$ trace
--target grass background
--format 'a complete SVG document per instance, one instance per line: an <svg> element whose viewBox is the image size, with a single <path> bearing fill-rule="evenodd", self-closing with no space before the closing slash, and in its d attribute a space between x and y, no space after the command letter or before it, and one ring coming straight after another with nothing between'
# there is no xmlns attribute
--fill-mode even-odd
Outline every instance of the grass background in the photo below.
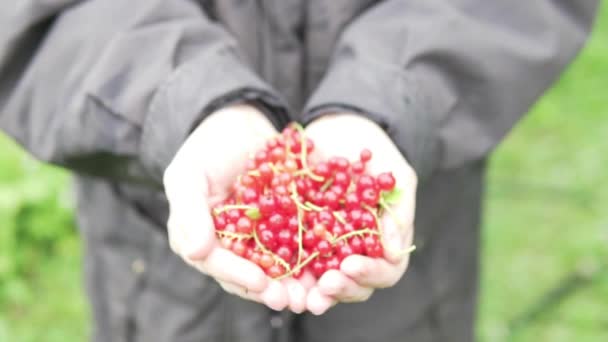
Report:
<svg viewBox="0 0 608 342"><path fill-rule="evenodd" d="M605 265L608 260L608 35L608 6L604 6L591 39L581 55L560 80L540 101L499 147L491 162L483 231L483 268L478 325L479 341L608 341L608 272ZM0 341L29 342L86 341L90 327L89 314L81 283L81 251L72 214L73 201L70 197L67 175L64 171L35 162L5 137L0 136Z"/></svg>

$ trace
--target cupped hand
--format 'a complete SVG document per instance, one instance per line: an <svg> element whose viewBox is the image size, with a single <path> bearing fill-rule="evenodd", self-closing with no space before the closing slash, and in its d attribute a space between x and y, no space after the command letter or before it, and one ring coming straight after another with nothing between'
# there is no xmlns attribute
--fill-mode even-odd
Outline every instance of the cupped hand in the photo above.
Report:
<svg viewBox="0 0 608 342"><path fill-rule="evenodd" d="M191 134L180 149L164 174L165 191L170 205L170 216L168 222L169 239L172 250L183 258L186 263L215 279L226 291L246 299L262 303L275 310L281 310L287 307L296 312L304 311L307 291L300 283L291 279L280 281L269 279L257 265L221 247L216 237L210 209L229 196L231 187L238 175L244 171L249 154L263 146L266 141L278 133L266 117L252 106L237 105L220 109L206 118Z"/></svg>
<svg viewBox="0 0 608 342"><path fill-rule="evenodd" d="M392 172L396 181L396 188L401 189L402 193L397 202L391 205L380 219L385 253L385 258L374 258L358 255L352 255L343 260L339 270L328 270L308 292L306 307L314 314L322 314L337 302L359 302L367 300L376 289L391 287L401 279L407 268L409 260L408 250L412 245L417 177L414 171L388 136L377 124L359 115L348 113L336 113L319 118L307 126L306 135L315 142L316 150L314 157L324 159L334 156L346 157L350 160L358 160L362 149L370 149L373 157L367 165L367 171L374 175L384 172Z"/></svg>

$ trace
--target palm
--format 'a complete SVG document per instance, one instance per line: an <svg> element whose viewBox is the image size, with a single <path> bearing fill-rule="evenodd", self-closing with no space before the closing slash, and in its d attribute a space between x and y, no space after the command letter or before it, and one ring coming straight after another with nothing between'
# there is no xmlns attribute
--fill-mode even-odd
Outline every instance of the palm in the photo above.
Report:
<svg viewBox="0 0 608 342"><path fill-rule="evenodd" d="M263 115L250 107L240 106L218 111L206 119L190 136L179 151L165 173L165 189L170 205L170 216L168 227L171 246L187 263L215 279L227 291L248 299L264 303L275 310L283 309L287 305L291 305L288 295L289 289L279 282L270 280L258 266L220 247L217 241L210 212L210 208L227 198L237 175L244 171L249 154L258 148L277 132ZM300 296L303 304L305 294L302 289Z"/></svg>
<svg viewBox="0 0 608 342"><path fill-rule="evenodd" d="M374 259L357 255L346 258L342 263L340 271L329 271L323 275L309 293L307 306L312 312L320 314L336 302L350 302L367 300L375 288L388 287L393 285L401 278L407 266L408 256L398 253L412 243L416 185L416 175L389 137L376 125L370 121L355 115L342 114L337 116L329 116L313 122L307 129L307 136L315 142L316 151L312 158L323 159L334 156L340 156L353 160L357 160L362 149L366 148L372 151L373 158L367 165L367 171L374 174L390 171L395 175L397 187L403 190L404 195L394 207L395 217L385 216L381 218L383 228L384 240L387 244L385 253L386 259ZM336 132L340 133L337 137Z"/></svg>

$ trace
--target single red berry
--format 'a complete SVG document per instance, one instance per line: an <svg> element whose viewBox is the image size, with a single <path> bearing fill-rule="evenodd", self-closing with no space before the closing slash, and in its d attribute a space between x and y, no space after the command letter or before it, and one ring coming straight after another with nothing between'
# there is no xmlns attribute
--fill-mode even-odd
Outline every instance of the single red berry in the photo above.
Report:
<svg viewBox="0 0 608 342"><path fill-rule="evenodd" d="M232 243L231 249L233 253L239 256L244 256L247 247L245 243L241 240L237 240Z"/></svg>
<svg viewBox="0 0 608 342"><path fill-rule="evenodd" d="M345 198L344 207L347 209L351 210L360 207L360 201L359 197L356 192L355 194L354 192L346 195Z"/></svg>
<svg viewBox="0 0 608 342"><path fill-rule="evenodd" d="M288 220L287 227L290 231L297 233L299 228L299 225L297 216L290 216Z"/></svg>
<svg viewBox="0 0 608 342"><path fill-rule="evenodd" d="M260 232L259 237L260 242L268 249L274 250L278 244L276 237L272 230L268 229L267 229Z"/></svg>
<svg viewBox="0 0 608 342"><path fill-rule="evenodd" d="M236 209L231 209L226 212L227 220L230 223L236 223L238 220L242 215L240 211Z"/></svg>
<svg viewBox="0 0 608 342"><path fill-rule="evenodd" d="M311 186L310 182L307 182L308 178L297 178L295 182L297 192L301 194L305 194L311 187Z"/></svg>
<svg viewBox="0 0 608 342"><path fill-rule="evenodd" d="M360 153L360 160L362 163L366 163L371 160L372 156L372 152L368 149L363 149Z"/></svg>
<svg viewBox="0 0 608 342"><path fill-rule="evenodd" d="M353 254L363 254L365 248L364 245L363 241L360 237L356 236L352 238L351 237L349 244L353 252Z"/></svg>
<svg viewBox="0 0 608 342"><path fill-rule="evenodd" d="M317 244L317 246L316 247L320 254L324 256L330 255L332 250L331 244L326 240L320 240Z"/></svg>
<svg viewBox="0 0 608 342"><path fill-rule="evenodd" d="M259 196L257 191L255 189L251 188L245 188L241 195L243 203L248 204L255 203L258 199Z"/></svg>
<svg viewBox="0 0 608 342"><path fill-rule="evenodd" d="M368 256L373 257L377 257L382 256L382 250L381 246L377 237L373 236L369 235L371 236L366 236L363 241L365 252Z"/></svg>
<svg viewBox="0 0 608 342"><path fill-rule="evenodd" d="M365 170L365 165L360 161L356 161L352 164L351 168L352 172L356 174L363 174Z"/></svg>
<svg viewBox="0 0 608 342"><path fill-rule="evenodd" d="M327 191L323 193L323 204L331 209L337 209L339 206L339 197L335 192L331 191Z"/></svg>
<svg viewBox="0 0 608 342"><path fill-rule="evenodd" d="M333 225L331 229L331 232L336 238L339 237L344 234L344 229L342 225L338 223L337 223Z"/></svg>
<svg viewBox="0 0 608 342"><path fill-rule="evenodd" d="M271 255L267 254L262 254L260 257L258 264L263 268L266 269L272 266L275 262Z"/></svg>
<svg viewBox="0 0 608 342"><path fill-rule="evenodd" d="M270 217L273 213L277 211L276 204L276 202L273 196L269 194L265 195L259 196L258 205L260 212L260 214L265 217Z"/></svg>
<svg viewBox="0 0 608 342"><path fill-rule="evenodd" d="M282 162L285 158L285 149L282 147L276 147L272 149L270 153L270 160L275 163Z"/></svg>
<svg viewBox="0 0 608 342"><path fill-rule="evenodd" d="M220 241L221 245L226 249L231 250L232 248L233 241L231 238L227 237L223 237Z"/></svg>
<svg viewBox="0 0 608 342"><path fill-rule="evenodd" d="M257 166L254 159L247 159L245 163L245 168L248 172L249 171L255 170L255 169Z"/></svg>
<svg viewBox="0 0 608 342"><path fill-rule="evenodd" d="M326 227L321 223L316 223L318 224L315 224L312 231L316 237L321 238L323 238L325 235L326 231Z"/></svg>
<svg viewBox="0 0 608 342"><path fill-rule="evenodd" d="M335 163L334 167L336 171L342 171L346 172L348 171L350 167L350 163L346 158L342 157L337 157L335 161Z"/></svg>
<svg viewBox="0 0 608 342"><path fill-rule="evenodd" d="M292 259L293 255L293 251L289 247L285 246L280 246L277 250L276 252L277 256L284 260L285 262L290 263L290 262Z"/></svg>
<svg viewBox="0 0 608 342"><path fill-rule="evenodd" d="M382 246L380 243L378 243L370 250L366 251L366 254L371 257L378 258L382 257L384 253Z"/></svg>
<svg viewBox="0 0 608 342"><path fill-rule="evenodd" d="M303 244L304 248L312 250L317 244L319 239L317 235L311 230L309 230L303 233Z"/></svg>
<svg viewBox="0 0 608 342"><path fill-rule="evenodd" d="M256 178L250 175L246 174L241 177L241 184L245 187L255 187L257 186L257 182Z"/></svg>
<svg viewBox="0 0 608 342"><path fill-rule="evenodd" d="M327 163L321 162L316 165L315 164L314 170L313 170L316 175L320 176L325 179L326 178L327 178L330 176L331 172L330 168Z"/></svg>
<svg viewBox="0 0 608 342"><path fill-rule="evenodd" d="M236 224L234 223L229 223L225 226L224 231L231 233L236 233L237 231Z"/></svg>
<svg viewBox="0 0 608 342"><path fill-rule="evenodd" d="M279 233L277 239L280 245L289 245L292 243L293 239L293 232L288 229L283 229L279 231Z"/></svg>
<svg viewBox="0 0 608 342"><path fill-rule="evenodd" d="M216 230L220 230L224 229L227 223L226 220L225 216L222 214L221 214L213 216L214 227L215 225Z"/></svg>
<svg viewBox="0 0 608 342"><path fill-rule="evenodd" d="M284 185L279 185L275 187L274 186L273 190L276 195L288 195L289 192L288 191L287 187Z"/></svg>
<svg viewBox="0 0 608 342"><path fill-rule="evenodd" d="M257 165L260 165L268 161L268 154L265 150L261 150L255 153L254 159Z"/></svg>
<svg viewBox="0 0 608 342"><path fill-rule="evenodd" d="M331 212L327 210L324 210L317 213L317 218L316 216L317 221L327 227L328 226L332 226L335 222L335 218Z"/></svg>
<svg viewBox="0 0 608 342"><path fill-rule="evenodd" d="M260 179L262 183L267 185L272 181L274 174L274 172L268 163L262 163L258 168L258 170L260 174Z"/></svg>
<svg viewBox="0 0 608 342"><path fill-rule="evenodd" d="M348 244L342 244L344 245L340 245L337 250L337 255L339 258L341 260L349 256L354 254L353 248Z"/></svg>
<svg viewBox="0 0 608 342"><path fill-rule="evenodd" d="M278 174L279 183L286 186L290 184L292 180L292 175L289 173L285 172Z"/></svg>
<svg viewBox="0 0 608 342"><path fill-rule="evenodd" d="M285 227L285 217L278 213L274 213L269 217L268 222L268 226L271 230L278 231Z"/></svg>
<svg viewBox="0 0 608 342"><path fill-rule="evenodd" d="M361 201L369 206L373 207L377 205L379 200L379 194L375 189L371 188L365 188L360 194Z"/></svg>
<svg viewBox="0 0 608 342"><path fill-rule="evenodd" d="M267 150L271 150L279 146L278 141L276 138L272 138L274 139L271 139L266 142L266 146Z"/></svg>
<svg viewBox="0 0 608 342"><path fill-rule="evenodd" d="M291 159L287 159L284 164L285 171L289 172L287 173L292 173L298 170L298 166L295 160Z"/></svg>
<svg viewBox="0 0 608 342"><path fill-rule="evenodd" d="M253 231L253 225L251 221L248 217L244 216L240 217L236 224L236 228L238 233L247 234L251 234Z"/></svg>
<svg viewBox="0 0 608 342"><path fill-rule="evenodd" d="M277 196L277 202L278 206L282 213L286 214L287 215L292 215L296 213L297 213L297 209L296 205L292 199L289 196L285 195L280 195L282 196Z"/></svg>
<svg viewBox="0 0 608 342"><path fill-rule="evenodd" d="M260 264L262 254L260 252L254 251L251 249L248 250L252 250L252 252L249 256L248 259L255 264L258 265Z"/></svg>
<svg viewBox="0 0 608 342"><path fill-rule="evenodd" d="M348 233L353 232L355 229L352 224L347 222L347 223L343 225L343 229L345 234Z"/></svg>
<svg viewBox="0 0 608 342"><path fill-rule="evenodd" d="M350 221L351 224L357 229L361 228L361 217L363 213L363 211L359 209L354 209L349 212L348 217Z"/></svg>
<svg viewBox="0 0 608 342"><path fill-rule="evenodd" d="M276 278L282 276L285 272L284 268L281 266L277 264L275 264L268 268L267 272L268 276L272 278Z"/></svg>
<svg viewBox="0 0 608 342"><path fill-rule="evenodd" d="M327 269L326 264L321 258L318 258L313 261L312 262L310 268L311 271L315 277L315 278L319 278L324 274Z"/></svg>
<svg viewBox="0 0 608 342"><path fill-rule="evenodd" d="M378 175L376 179L379 189L383 191L392 191L395 187L396 181L392 173L393 172L386 172Z"/></svg>
<svg viewBox="0 0 608 342"><path fill-rule="evenodd" d="M328 191L332 191L333 192L340 198L345 194L346 190L346 188L340 185L331 185Z"/></svg>
<svg viewBox="0 0 608 342"><path fill-rule="evenodd" d="M372 176L364 174L365 175L361 175L357 181L357 191L360 193L364 191L366 189L374 189L376 186L375 180Z"/></svg>
<svg viewBox="0 0 608 342"><path fill-rule="evenodd" d="M376 222L374 216L368 211L364 211L361 216L360 220L362 229L363 228L375 228L376 226Z"/></svg>
<svg viewBox="0 0 608 342"><path fill-rule="evenodd" d="M269 229L268 226L267 222L262 221L257 224L257 229L258 235L261 231Z"/></svg>
<svg viewBox="0 0 608 342"><path fill-rule="evenodd" d="M342 171L337 171L334 176L334 180L332 184L340 186L344 188L348 188L349 184L350 184L351 178L346 172Z"/></svg>
<svg viewBox="0 0 608 342"><path fill-rule="evenodd" d="M335 270L339 270L340 264L340 259L335 255L330 257L329 257L326 262L326 269L329 270L333 269Z"/></svg>

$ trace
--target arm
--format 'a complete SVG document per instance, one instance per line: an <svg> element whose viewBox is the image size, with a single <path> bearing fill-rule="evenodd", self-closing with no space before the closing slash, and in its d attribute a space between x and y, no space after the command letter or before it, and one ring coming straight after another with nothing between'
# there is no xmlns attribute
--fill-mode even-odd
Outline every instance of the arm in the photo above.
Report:
<svg viewBox="0 0 608 342"><path fill-rule="evenodd" d="M390 0L373 7L353 21L344 31L336 46L328 73L308 103L306 120L310 121L325 112L328 107L339 107L363 114L382 126L415 169L420 179L426 178L434 169L456 167L485 156L558 76L583 45L592 24L597 4L596 0L569 1L565 0L548 0L519 3L511 1L496 1Z"/></svg>
<svg viewBox="0 0 608 342"><path fill-rule="evenodd" d="M0 127L40 159L58 164L83 172L116 180L128 180L160 186L163 172L192 129L207 115L227 102L251 100L279 114L269 117L277 127L288 121L281 102L268 87L246 67L233 40L227 32L208 18L194 1L121 0L61 0L50 2L35 1L7 2L0 6Z"/></svg>

